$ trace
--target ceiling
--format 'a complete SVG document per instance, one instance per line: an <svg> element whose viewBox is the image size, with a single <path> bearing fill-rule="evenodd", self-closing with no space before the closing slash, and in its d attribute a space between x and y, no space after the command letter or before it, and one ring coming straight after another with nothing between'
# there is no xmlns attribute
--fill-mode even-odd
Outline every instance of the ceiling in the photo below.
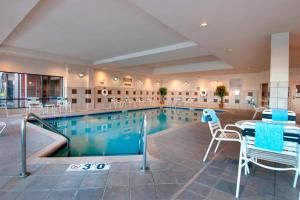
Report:
<svg viewBox="0 0 300 200"><path fill-rule="evenodd" d="M17 0L0 0L0 53L7 52L30 57L58 60L62 62L109 69L132 71L156 75L163 75L175 73L204 73L217 71L225 73L261 71L269 68L270 52L270 34L280 32L291 32L290 47L290 59L291 67L300 67L300 0L281 1L267 0L254 0L250 1L230 0L225 1L211 0L202 1L196 0L150 0L91 0L87 1L77 0L26 0L26 2ZM204 28L199 26L202 21L208 22L208 26Z"/></svg>

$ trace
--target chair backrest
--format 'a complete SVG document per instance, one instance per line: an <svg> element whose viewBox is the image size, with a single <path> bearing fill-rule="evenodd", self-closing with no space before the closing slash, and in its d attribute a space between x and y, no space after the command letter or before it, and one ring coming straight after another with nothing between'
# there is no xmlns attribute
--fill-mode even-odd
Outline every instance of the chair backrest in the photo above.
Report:
<svg viewBox="0 0 300 200"><path fill-rule="evenodd" d="M206 117L208 119L207 122L209 126L211 134L214 135L215 131L219 129L222 129L221 124L219 120L217 122L213 122L211 119L211 117L209 113L205 110L204 109L202 115L203 113L204 117Z"/></svg>
<svg viewBox="0 0 300 200"><path fill-rule="evenodd" d="M263 111L262 114L262 121L267 122L272 122L272 111L271 109L267 109ZM288 121L284 122L283 120L282 122L289 124L295 125L296 123L296 113L293 111L288 111Z"/></svg>
<svg viewBox="0 0 300 200"><path fill-rule="evenodd" d="M300 136L300 128L293 126L289 125L285 125L284 129L283 148L282 152L275 152L265 149L257 148L255 145L255 123L250 122L246 122L241 125L242 130L242 134L245 139L246 151L247 155L251 157L251 156L255 157L259 159L286 164L290 165L297 166L299 152Z"/></svg>

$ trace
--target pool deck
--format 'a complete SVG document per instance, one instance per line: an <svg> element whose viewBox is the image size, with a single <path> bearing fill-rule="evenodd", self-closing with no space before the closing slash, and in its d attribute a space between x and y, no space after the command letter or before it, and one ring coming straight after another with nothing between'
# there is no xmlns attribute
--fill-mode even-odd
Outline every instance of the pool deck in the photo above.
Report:
<svg viewBox="0 0 300 200"><path fill-rule="evenodd" d="M104 200L108 199L125 200L165 200L169 199L188 200L208 199L213 200L229 200L234 199L239 147L237 144L227 143L221 145L219 151L215 154L211 153L207 163L202 162L203 157L211 138L207 125L199 122L190 124L181 128L167 131L149 138L149 154L153 157L149 162L150 170L145 173L140 171L141 162L136 160L116 159L111 161L111 167L109 171L79 172L65 172L68 166L62 157L60 162L53 162L48 160L44 162L30 162L27 169L33 174L26 178L19 178L20 144L20 132L21 116L17 116L4 119L8 125L3 136L0 136L0 200L22 200L26 199L35 200L45 199L50 200L62 199L67 200L75 199ZM258 167L252 167L250 176L242 176L242 183L240 199L245 200L299 200L300 183L295 190L291 185L293 178L293 174L289 172L277 172L265 170ZM28 148L27 157L32 156L49 145L53 144L57 139L41 132L33 127L29 127L27 136ZM219 115L223 124L230 123L243 119L251 119L253 112L245 111L230 110ZM72 158L73 164L85 162L83 158ZM89 158L91 162L94 158Z"/></svg>

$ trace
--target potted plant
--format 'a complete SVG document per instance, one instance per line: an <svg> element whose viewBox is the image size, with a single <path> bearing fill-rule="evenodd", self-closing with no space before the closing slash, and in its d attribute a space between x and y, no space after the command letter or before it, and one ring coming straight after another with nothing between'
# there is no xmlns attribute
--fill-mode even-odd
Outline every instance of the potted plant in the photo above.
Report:
<svg viewBox="0 0 300 200"><path fill-rule="evenodd" d="M164 98L167 94L167 88L166 87L163 87L159 88L159 93L161 97L161 101L160 102L162 106L165 102L164 103Z"/></svg>
<svg viewBox="0 0 300 200"><path fill-rule="evenodd" d="M224 107L224 103L223 100L224 96L228 93L226 87L227 86L221 85L219 86L217 86L215 93L216 95L220 97L220 101L219 108L223 108Z"/></svg>

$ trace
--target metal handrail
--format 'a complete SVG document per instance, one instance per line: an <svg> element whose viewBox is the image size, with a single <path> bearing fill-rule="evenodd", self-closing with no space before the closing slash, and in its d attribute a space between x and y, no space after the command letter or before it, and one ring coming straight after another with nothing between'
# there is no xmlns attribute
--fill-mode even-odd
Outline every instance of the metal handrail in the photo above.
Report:
<svg viewBox="0 0 300 200"><path fill-rule="evenodd" d="M41 118L35 114L34 113L30 113L26 115L22 121L21 128L21 171L20 175L21 177L25 177L29 175L28 171L27 173L26 148L26 126L28 121L32 118L36 119L39 122L43 125L47 127L50 131L54 132L64 137L67 141L68 155L70 154L70 138L66 136L59 131L46 121Z"/></svg>
<svg viewBox="0 0 300 200"><path fill-rule="evenodd" d="M143 120L142 126L141 130L142 128L143 138L143 158L141 170L144 172L150 168L147 165L147 114L145 114Z"/></svg>

